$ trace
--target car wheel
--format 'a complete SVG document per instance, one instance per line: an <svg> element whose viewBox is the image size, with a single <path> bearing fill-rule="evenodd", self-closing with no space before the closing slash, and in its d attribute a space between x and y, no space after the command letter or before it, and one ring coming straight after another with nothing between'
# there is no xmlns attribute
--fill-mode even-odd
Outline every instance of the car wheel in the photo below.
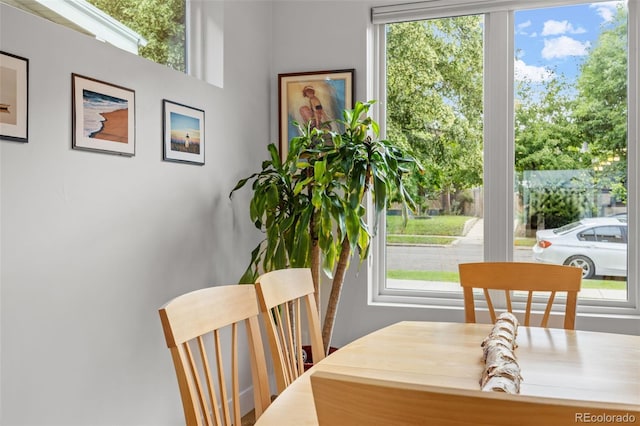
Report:
<svg viewBox="0 0 640 426"><path fill-rule="evenodd" d="M573 256L565 261L564 265L574 266L582 269L582 278L587 279L592 278L595 274L595 267L593 262L590 258L583 256Z"/></svg>

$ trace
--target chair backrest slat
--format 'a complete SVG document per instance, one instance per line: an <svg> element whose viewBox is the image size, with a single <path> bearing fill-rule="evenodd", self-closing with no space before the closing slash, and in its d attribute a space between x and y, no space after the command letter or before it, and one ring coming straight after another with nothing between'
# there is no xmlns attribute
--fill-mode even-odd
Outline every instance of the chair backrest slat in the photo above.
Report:
<svg viewBox="0 0 640 426"><path fill-rule="evenodd" d="M226 377L222 352L222 346L220 342L220 334L219 330L213 330L214 340L214 345L216 358L217 368L218 385L224 421L220 420L220 424L231 424L231 420L227 400L228 402L228 395L226 387Z"/></svg>
<svg viewBox="0 0 640 426"><path fill-rule="evenodd" d="M232 373L232 391L233 395L240 395L239 382L239 376L238 353L238 323L234 323L232 326L232 365L231 369ZM233 407L234 419L241 419L240 402L240 398L232 398Z"/></svg>
<svg viewBox="0 0 640 426"><path fill-rule="evenodd" d="M505 293L506 305L509 312L513 311L512 310L511 295L509 290L505 290L504 293Z"/></svg>
<svg viewBox="0 0 640 426"><path fill-rule="evenodd" d="M274 365L278 393L280 393L291 383L304 372L304 364L302 354L302 328L306 324L314 363L322 360L325 356L311 272L309 268L290 268L265 273L258 278L256 286L266 328L269 339L269 344ZM306 313L303 323L301 312L303 309Z"/></svg>
<svg viewBox="0 0 640 426"><path fill-rule="evenodd" d="M568 266L521 262L481 262L477 263L464 263L459 265L460 283L463 288L465 307L465 321L471 323L476 322L475 304L473 288L482 288L492 322L496 322L496 314L489 290L503 290L505 294L507 311L512 312L511 291L528 291L524 315L524 326L530 325L534 294L549 294L545 306L540 325L547 328L555 297L557 292L563 292L567 293L563 327L567 329L575 329L577 294L580 290L582 278L581 269Z"/></svg>
<svg viewBox="0 0 640 426"><path fill-rule="evenodd" d="M198 385L198 393L200 397L200 403L201 409L208 421L216 425L220 423L220 414L218 408L219 405L216 394L216 389L213 382L212 377L215 377L211 369L205 343L203 336L197 336L197 342L202 366L209 396L209 406L211 406L213 414L211 416L206 408L207 406L202 399L204 398L207 393L202 390L202 386ZM192 370L194 375L197 374L197 367L192 362ZM197 379L198 383L200 379L198 374ZM188 345L187 341L184 345Z"/></svg>
<svg viewBox="0 0 640 426"><path fill-rule="evenodd" d="M548 322L555 297L556 293L557 292L553 291L550 294L542 320L541 325L543 327L547 327Z"/></svg>
<svg viewBox="0 0 640 426"><path fill-rule="evenodd" d="M282 304L279 308L283 310L283 314L281 318L283 326L281 332L283 344L286 349L286 355L290 380L293 381L297 375L297 370L295 369L296 355L298 349L297 345L302 343L294 339L296 319L299 318L298 311L296 310L297 306L293 302L295 301L290 301ZM277 307L272 309L279 309Z"/></svg>
<svg viewBox="0 0 640 426"><path fill-rule="evenodd" d="M244 325L248 342L254 396L255 414L258 418L270 403L270 396L264 351L258 318L260 314L255 287L251 285L228 285L197 290L177 297L163 306L159 311L167 345L171 352L177 377L187 426L225 426L240 425L241 418L238 350L239 322ZM228 353L231 365L229 370L224 361ZM231 377L230 390L226 377Z"/></svg>

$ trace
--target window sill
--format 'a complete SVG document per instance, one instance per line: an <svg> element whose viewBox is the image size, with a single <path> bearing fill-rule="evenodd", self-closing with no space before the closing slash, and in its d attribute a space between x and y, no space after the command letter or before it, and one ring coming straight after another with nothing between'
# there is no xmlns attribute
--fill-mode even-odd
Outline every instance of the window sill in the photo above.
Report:
<svg viewBox="0 0 640 426"><path fill-rule="evenodd" d="M394 309L403 310L409 309L428 310L430 320L435 320L441 316L449 318L453 312L460 312L455 316L463 320L464 316L464 307L461 293L453 292L449 294L439 294L435 297L430 297L433 293L428 295L424 294L420 295L413 291L402 291L394 290L383 294L371 295L368 305L374 308ZM580 330L625 334L640 335L640 315L635 308L623 307L616 307L604 306L578 306L578 311L576 319L576 328ZM476 311L480 322L489 322L488 312L480 306ZM552 314L552 323L555 316L560 324L560 315ZM535 315L531 322L536 323Z"/></svg>

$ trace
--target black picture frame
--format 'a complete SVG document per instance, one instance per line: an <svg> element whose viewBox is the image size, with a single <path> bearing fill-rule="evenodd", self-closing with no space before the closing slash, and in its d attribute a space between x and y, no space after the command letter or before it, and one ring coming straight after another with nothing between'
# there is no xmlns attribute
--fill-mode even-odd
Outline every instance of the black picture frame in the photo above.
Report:
<svg viewBox="0 0 640 426"><path fill-rule="evenodd" d="M205 114L204 110L182 104L165 99L163 102L163 160L168 161L186 163L201 165L205 165Z"/></svg>
<svg viewBox="0 0 640 426"><path fill-rule="evenodd" d="M0 139L28 143L29 90L29 59L8 52L0 51Z"/></svg>
<svg viewBox="0 0 640 426"><path fill-rule="evenodd" d="M131 157L135 155L135 91L127 88L77 74L72 74L72 149L91 151Z"/></svg>

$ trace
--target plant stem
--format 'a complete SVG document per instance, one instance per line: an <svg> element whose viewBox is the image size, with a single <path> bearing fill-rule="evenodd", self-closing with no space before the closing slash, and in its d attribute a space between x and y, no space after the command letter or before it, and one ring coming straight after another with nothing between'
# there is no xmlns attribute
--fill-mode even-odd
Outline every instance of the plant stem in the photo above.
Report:
<svg viewBox="0 0 640 426"><path fill-rule="evenodd" d="M331 290L328 302L327 311L324 319L322 337L323 338L325 354L328 353L335 323L337 309L351 253L351 249L348 237L346 235L343 241L341 250L335 273L333 278Z"/></svg>
<svg viewBox="0 0 640 426"><path fill-rule="evenodd" d="M314 285L316 304L317 310L321 318L321 294L320 290L321 280L320 272L321 270L320 266L321 260L321 251L318 242L318 238L313 238L312 242L311 253L311 272Z"/></svg>

